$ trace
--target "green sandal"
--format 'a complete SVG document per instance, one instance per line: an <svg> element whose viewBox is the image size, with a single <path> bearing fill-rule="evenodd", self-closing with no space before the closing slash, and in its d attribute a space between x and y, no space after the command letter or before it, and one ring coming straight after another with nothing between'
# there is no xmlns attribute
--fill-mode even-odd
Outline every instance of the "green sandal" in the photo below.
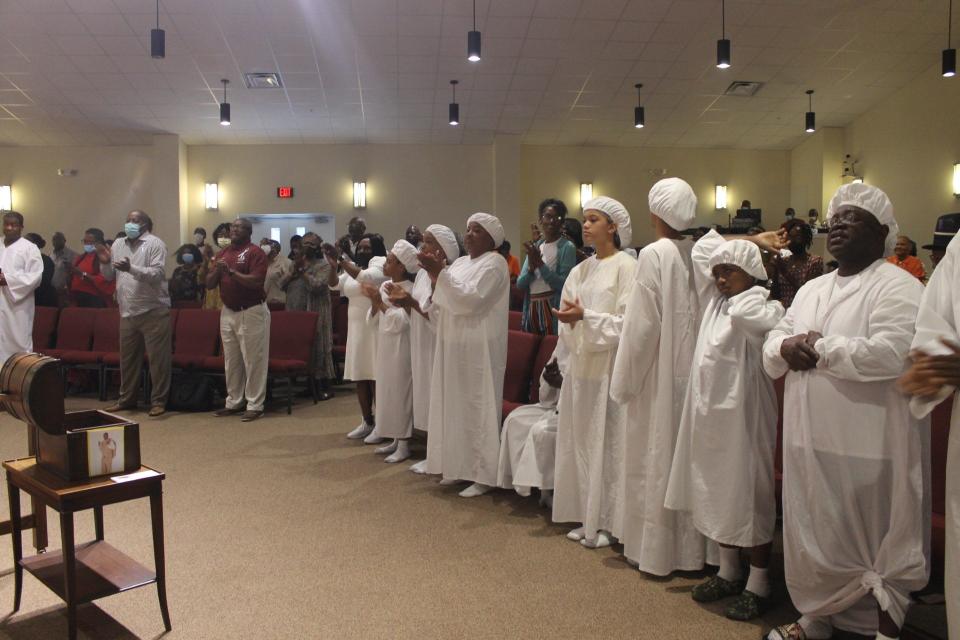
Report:
<svg viewBox="0 0 960 640"><path fill-rule="evenodd" d="M725 616L729 619L740 621L748 621L759 617L769 609L769 599L761 597L754 593L748 590L744 590L734 601L729 604L725 611Z"/></svg>
<svg viewBox="0 0 960 640"><path fill-rule="evenodd" d="M704 582L694 587L691 593L693 599L698 602L705 603L713 602L728 597L738 595L743 591L745 584L743 581L728 581L715 575Z"/></svg>

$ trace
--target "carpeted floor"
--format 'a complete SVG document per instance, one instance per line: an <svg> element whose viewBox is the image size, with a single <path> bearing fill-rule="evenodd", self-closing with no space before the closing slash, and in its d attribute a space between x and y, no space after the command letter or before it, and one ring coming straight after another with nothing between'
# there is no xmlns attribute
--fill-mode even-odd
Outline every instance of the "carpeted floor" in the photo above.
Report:
<svg viewBox="0 0 960 640"><path fill-rule="evenodd" d="M140 421L143 462L167 473L164 498L169 606L174 627L168 638L337 638L664 638L757 639L770 624L791 620L793 613L785 601L762 621L752 624L730 622L722 616L722 605L706 607L693 603L688 592L701 575L653 579L630 568L614 550L589 551L565 538L567 527L555 526L536 502L502 490L470 501L456 496L459 487L439 487L436 480L410 474L407 463L387 466L370 448L342 437L358 420L354 396L342 393L332 401L314 406L302 400L291 417L277 409L253 424L202 414L172 414L152 420L143 413L129 414ZM154 587L145 587L80 607L79 624L82 639L156 638L164 634ZM26 574L21 611L0 623L0 638L31 640L66 637L65 609L54 594ZM147 500L105 508L106 539L149 567L153 567ZM25 455L25 427L4 414L0 418L0 452L7 459ZM10 611L14 592L8 538L0 538L0 614ZM77 541L93 538L92 515L77 516ZM98 407L95 399L69 399L69 409ZM59 548L59 528L51 517L51 548ZM0 516L7 518L6 496L0 502ZM26 551L32 552L29 534L24 537Z"/></svg>

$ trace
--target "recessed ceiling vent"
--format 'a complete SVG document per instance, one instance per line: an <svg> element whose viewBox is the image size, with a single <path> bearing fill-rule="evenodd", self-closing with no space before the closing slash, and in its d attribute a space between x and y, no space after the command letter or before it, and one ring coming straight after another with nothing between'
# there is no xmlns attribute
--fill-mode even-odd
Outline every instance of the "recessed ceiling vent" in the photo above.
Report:
<svg viewBox="0 0 960 640"><path fill-rule="evenodd" d="M256 72L252 73L245 73L244 76L247 88L254 89L277 89L283 87L282 81L280 75L274 72Z"/></svg>
<svg viewBox="0 0 960 640"><path fill-rule="evenodd" d="M743 81L733 81L725 91L725 95L736 97L752 97L762 88L763 84L762 82Z"/></svg>

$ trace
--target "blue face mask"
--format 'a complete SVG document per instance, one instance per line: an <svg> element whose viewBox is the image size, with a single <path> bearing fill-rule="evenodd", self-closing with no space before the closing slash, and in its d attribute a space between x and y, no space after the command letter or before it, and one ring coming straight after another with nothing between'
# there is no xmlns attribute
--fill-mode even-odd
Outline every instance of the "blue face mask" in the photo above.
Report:
<svg viewBox="0 0 960 640"><path fill-rule="evenodd" d="M181 256L184 264L190 264L194 263L195 256L191 253L185 253Z"/></svg>
<svg viewBox="0 0 960 640"><path fill-rule="evenodd" d="M85 253L91 253L95 251L96 249L95 245L85 244L83 247Z"/></svg>
<svg viewBox="0 0 960 640"><path fill-rule="evenodd" d="M127 222L124 226L124 230L126 235L129 239L135 239L139 237L141 233L140 225L136 223L131 222Z"/></svg>

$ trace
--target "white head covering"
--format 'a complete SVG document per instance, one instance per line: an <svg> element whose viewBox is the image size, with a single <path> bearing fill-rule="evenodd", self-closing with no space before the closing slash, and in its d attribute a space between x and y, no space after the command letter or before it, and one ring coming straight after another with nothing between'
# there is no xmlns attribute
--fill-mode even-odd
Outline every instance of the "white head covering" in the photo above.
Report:
<svg viewBox="0 0 960 640"><path fill-rule="evenodd" d="M838 210L847 205L855 206L869 212L882 224L889 228L885 243L885 256L892 255L899 232L899 227L894 217L893 206L887 195L881 190L876 187L860 183L850 183L840 187L829 202L827 213L828 225Z"/></svg>
<svg viewBox="0 0 960 640"><path fill-rule="evenodd" d="M427 227L425 231L432 234L445 253L448 263L451 263L459 257L459 246L454 232L446 226L437 224L433 224Z"/></svg>
<svg viewBox="0 0 960 640"><path fill-rule="evenodd" d="M753 277L759 280L767 280L768 276L763 264L762 258L759 248L752 242L742 239L735 239L724 242L714 250L709 259L709 265L711 269L717 265L726 264L737 266Z"/></svg>
<svg viewBox="0 0 960 640"><path fill-rule="evenodd" d="M404 239L401 239L396 241L391 250L391 251L404 266L408 273L416 273L420 268L418 261L418 250L410 243Z"/></svg>
<svg viewBox="0 0 960 640"><path fill-rule="evenodd" d="M672 228L678 231L686 230L694 223L696 215L697 198L693 190L688 183L679 178L666 178L657 182L650 190L648 200L650 211L665 222Z"/></svg>
<svg viewBox="0 0 960 640"><path fill-rule="evenodd" d="M599 196L591 199L583 205L583 211L594 210L604 213L617 227L617 232L620 238L621 247L628 247L632 240L632 226L629 214L625 207L617 200L604 196Z"/></svg>
<svg viewBox="0 0 960 640"><path fill-rule="evenodd" d="M500 247L506 237L502 225L497 217L488 213L478 212L469 217L467 223L476 223L483 227L492 238L495 244L495 249Z"/></svg>

